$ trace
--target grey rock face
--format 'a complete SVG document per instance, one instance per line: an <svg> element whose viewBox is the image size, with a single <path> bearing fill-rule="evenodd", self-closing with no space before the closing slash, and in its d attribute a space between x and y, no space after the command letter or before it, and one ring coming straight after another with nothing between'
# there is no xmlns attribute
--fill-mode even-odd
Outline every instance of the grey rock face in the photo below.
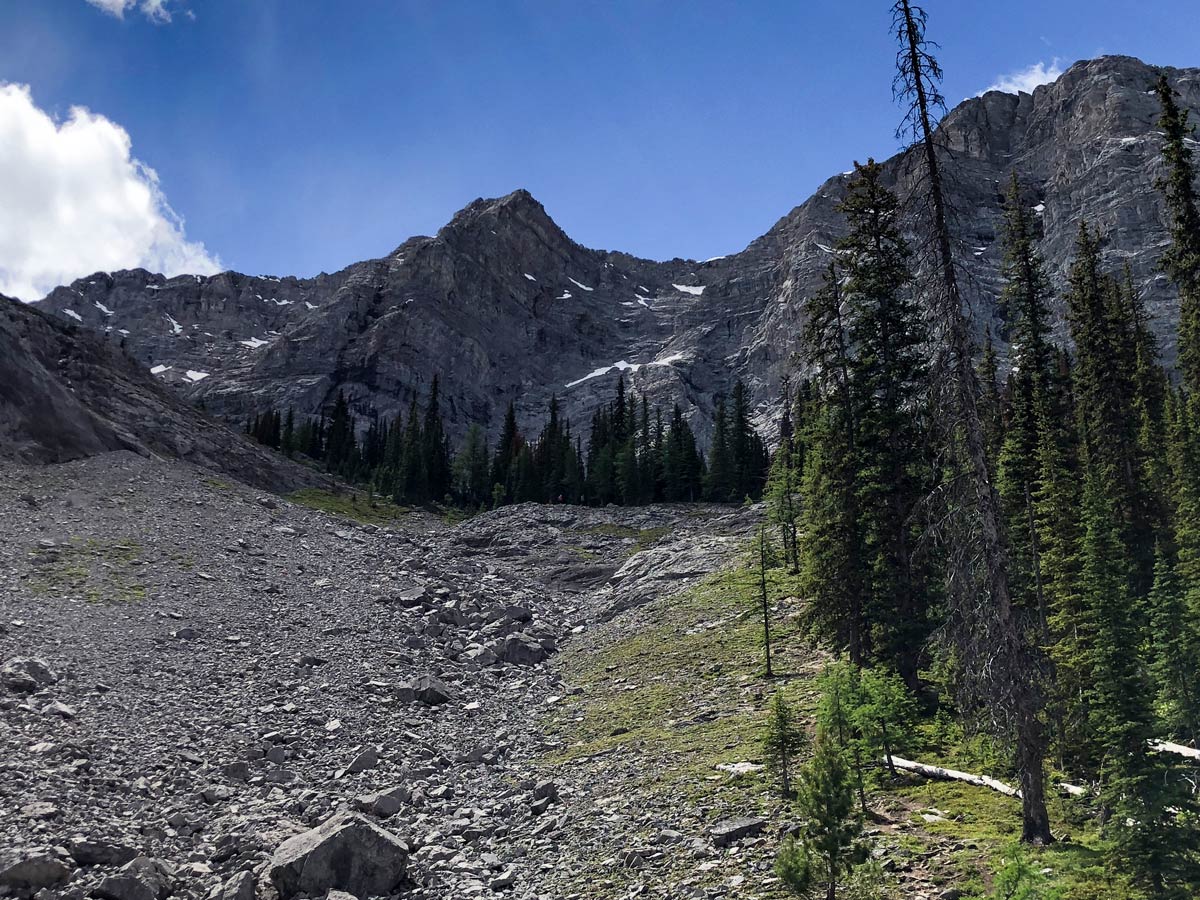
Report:
<svg viewBox="0 0 1200 900"><path fill-rule="evenodd" d="M434 237L412 237L389 256L309 279L254 277L233 273L168 279L139 270L91 276L55 290L40 304L45 310L126 344L143 366L216 414L238 420L269 405L315 415L344 390L360 414L372 407L389 418L426 393L433 375L440 372L443 404L454 437L471 422L486 423L494 439L508 402L515 401L525 429L538 427L551 394L557 394L571 420L584 428L597 405L608 400L620 371L662 404L681 403L703 438L715 397L741 376L751 388L761 425L772 420L782 377L792 365L808 297L817 288L843 227L836 209L849 178L834 177L740 253L714 260L652 262L617 252L589 250L571 241L527 192L471 203ZM1128 263L1155 319L1167 362L1174 358L1175 299L1171 287L1155 269L1166 239L1162 204L1153 182L1160 173L1157 100L1147 92L1160 70L1128 57L1106 57L1076 64L1056 82L1020 96L995 92L965 101L947 116L942 128L958 246L980 335L987 324L998 333L1001 194L1014 168L1042 227L1041 247L1056 286L1063 285L1079 220L1091 220L1106 234L1104 252L1112 267ZM1185 107L1200 116L1200 69L1166 70ZM912 179L897 156L887 163L888 177L904 190Z"/></svg>
<svg viewBox="0 0 1200 900"><path fill-rule="evenodd" d="M387 895L404 882L408 853L407 847L395 837L357 814L338 814L314 829L284 842L275 852L270 865L270 878L284 900L300 894L319 896L330 890L341 890L360 897Z"/></svg>

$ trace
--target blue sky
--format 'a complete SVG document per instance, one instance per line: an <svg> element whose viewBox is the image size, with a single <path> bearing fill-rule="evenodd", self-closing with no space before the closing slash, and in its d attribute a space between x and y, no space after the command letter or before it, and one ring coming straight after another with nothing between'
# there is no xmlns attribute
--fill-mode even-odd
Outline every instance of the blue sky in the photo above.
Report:
<svg viewBox="0 0 1200 900"><path fill-rule="evenodd" d="M707 257L737 251L854 158L890 155L897 116L890 92L894 50L888 30L888 2L581 0L358 0L336 3L271 0L4 0L0 5L0 81L29 85L32 102L59 123L80 105L124 128L132 142L132 155L156 171L163 196L186 221L186 234L229 267L254 273L314 274L388 252L413 233L432 233L470 200L526 187L576 241L654 258ZM1131 15L1128 0L973 2L930 0L931 35L941 43L947 96L956 101L1037 62L1063 64L1102 53L1128 53L1161 65L1200 65L1194 0L1156 1L1153 14ZM172 15L169 24L145 15L138 3ZM97 7L129 5L120 18Z"/></svg>

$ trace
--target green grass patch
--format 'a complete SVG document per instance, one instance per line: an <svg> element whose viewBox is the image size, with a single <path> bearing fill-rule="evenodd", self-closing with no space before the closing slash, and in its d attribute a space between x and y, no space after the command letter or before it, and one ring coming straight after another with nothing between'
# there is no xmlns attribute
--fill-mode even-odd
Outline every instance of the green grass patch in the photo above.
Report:
<svg viewBox="0 0 1200 900"><path fill-rule="evenodd" d="M334 492L316 488L305 488L289 494L286 498L296 504L325 513L329 515L362 523L383 526L391 524L410 515L413 510L398 505L386 498L376 496L372 497L358 491Z"/></svg>
<svg viewBox="0 0 1200 900"><path fill-rule="evenodd" d="M798 671L810 672L811 660L790 651L799 643L794 617L773 616L772 639L779 647L773 663L781 678L765 680L761 616L758 607L757 577L742 571L718 574L695 588L660 603L650 612L651 622L635 634L574 660L565 673L570 683L582 686L584 693L566 702L551 728L567 746L554 760L561 764L616 748L631 747L659 758L666 767L665 779L656 765L654 779L664 792L683 793L692 800L706 798L718 787L742 796L763 791L766 782L760 778L729 780L716 771L715 765L757 758L767 699L777 686L796 694L799 707L812 704L802 684L790 685ZM794 579L778 570L769 575L768 595L774 600L794 594Z"/></svg>
<svg viewBox="0 0 1200 900"><path fill-rule="evenodd" d="M794 815L780 799L769 776L730 779L715 769L720 763L759 762L768 702L774 690L783 690L795 713L810 722L818 698L815 680L828 657L813 647L803 631L797 579L778 568L768 574L768 595L775 607L771 618L775 680L763 678L763 647L757 571L743 568L716 574L693 588L638 611L636 627L627 627L610 643L600 634L563 657L564 679L584 691L557 704L548 726L559 747L542 760L547 769L593 771L593 777L611 777L614 793L636 792L665 808L672 803L705 810L705 821L731 816L761 815L777 822ZM963 898L991 898L995 873L1020 835L1020 801L984 788L956 782L926 781L904 773L894 782L882 770L871 777L872 840L888 872L883 897L937 896L953 888ZM1050 795L1050 813L1058 844L1024 851L1043 881L1039 900L1134 900L1141 896L1103 865L1104 844L1093 817L1072 800ZM1005 754L987 740L931 720L921 724L916 759L1004 777ZM612 889L594 896L617 897L625 879L597 862L577 874L580 890L604 882ZM636 529L600 525L607 536L632 537ZM784 897L779 886L755 886L761 898Z"/></svg>
<svg viewBox="0 0 1200 900"><path fill-rule="evenodd" d="M32 555L35 567L29 579L29 588L36 595L46 597L77 595L89 602L118 604L139 602L145 599L147 589L135 576L135 568L143 563L141 545L131 539L89 540L85 542L74 541L57 547L37 550Z"/></svg>

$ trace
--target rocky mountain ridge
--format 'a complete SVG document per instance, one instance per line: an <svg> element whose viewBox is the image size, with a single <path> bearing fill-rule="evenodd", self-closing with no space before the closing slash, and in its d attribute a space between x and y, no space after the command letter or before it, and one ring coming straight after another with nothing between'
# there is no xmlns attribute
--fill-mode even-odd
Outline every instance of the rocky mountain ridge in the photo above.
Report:
<svg viewBox="0 0 1200 900"><path fill-rule="evenodd" d="M807 297L816 289L842 228L836 208L849 177L832 179L739 254L706 261L647 261L623 253L587 249L573 242L526 191L471 203L434 237L412 237L388 256L308 279L227 274L166 278L139 270L96 275L57 289L41 302L41 308L119 339L151 372L215 414L237 420L270 405L315 415L344 390L360 414L372 409L390 417L424 396L438 373L449 429L458 436L470 422L486 423L494 436L509 401L528 430L536 427L555 393L574 423L585 427L594 407L607 400L620 372L659 403L682 403L703 438L715 398L740 376L750 387L761 425L770 427L783 378L791 370ZM1128 57L1111 56L1077 63L1055 82L1021 95L993 92L965 101L947 115L940 129L951 171L950 202L977 329L1001 332L998 314L1001 194L1013 169L1042 225L1041 247L1056 287L1064 283L1079 222L1087 218L1103 231L1105 261L1114 268L1129 264L1155 322L1167 363L1173 359L1174 295L1156 265L1167 238L1155 180L1161 171L1153 81L1164 70L1187 108L1200 120L1200 69L1160 69ZM902 154L885 165L902 192L909 185Z"/></svg>
<svg viewBox="0 0 1200 900"><path fill-rule="evenodd" d="M71 322L65 322L0 295L0 458L35 463L61 462L123 449L143 455L182 459L268 490L282 491L328 483L326 478L265 450L201 413L169 390L119 348Z"/></svg>

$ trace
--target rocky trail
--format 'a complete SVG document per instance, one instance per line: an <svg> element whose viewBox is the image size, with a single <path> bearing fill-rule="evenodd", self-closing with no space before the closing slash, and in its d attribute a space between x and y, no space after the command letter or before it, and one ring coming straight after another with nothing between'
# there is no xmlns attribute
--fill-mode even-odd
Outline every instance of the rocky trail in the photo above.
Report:
<svg viewBox="0 0 1200 900"><path fill-rule="evenodd" d="M191 466L119 452L45 468L7 464L0 472L0 513L8 524L0 570L0 895L109 898L325 896L330 877L365 897L600 897L577 878L586 868L624 850L631 870L653 854L714 855L730 837L708 831L707 810L689 811L694 827L687 833L662 826L650 854L641 844L641 821L625 816L603 797L607 768L637 770L639 760L618 747L600 767L588 746L561 723L586 717L584 669L612 641L636 632L643 604L671 594L728 563L754 526L754 511L691 507L603 510L525 505L482 515L454 527L419 512L382 527L343 520L218 478Z"/></svg>

